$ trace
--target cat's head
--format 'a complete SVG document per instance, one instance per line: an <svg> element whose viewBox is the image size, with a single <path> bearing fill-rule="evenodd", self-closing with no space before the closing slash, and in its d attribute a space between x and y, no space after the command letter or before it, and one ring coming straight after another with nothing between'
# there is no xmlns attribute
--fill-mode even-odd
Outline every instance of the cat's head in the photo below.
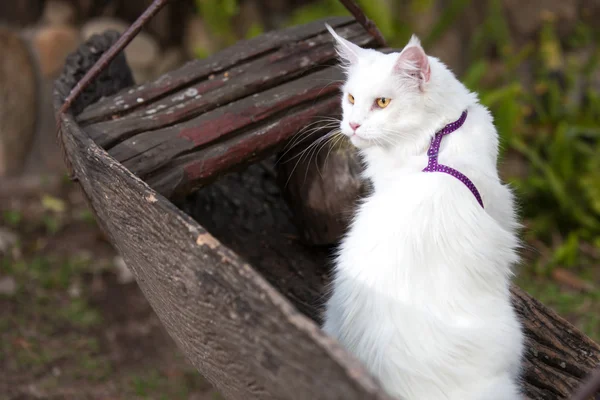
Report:
<svg viewBox="0 0 600 400"><path fill-rule="evenodd" d="M467 93L449 70L438 60L426 54L417 37L413 36L401 52L387 54L371 49L364 49L341 37L328 25L326 26L336 40L336 49L346 72L347 78L342 88L342 105L343 117L340 128L356 147L363 149L373 146L404 146L419 147L430 139L417 136L436 123L432 120L442 116L441 106L445 108L444 91L461 95ZM450 102L461 100L454 97ZM463 105L455 104L459 109ZM456 117L460 116L461 109Z"/></svg>

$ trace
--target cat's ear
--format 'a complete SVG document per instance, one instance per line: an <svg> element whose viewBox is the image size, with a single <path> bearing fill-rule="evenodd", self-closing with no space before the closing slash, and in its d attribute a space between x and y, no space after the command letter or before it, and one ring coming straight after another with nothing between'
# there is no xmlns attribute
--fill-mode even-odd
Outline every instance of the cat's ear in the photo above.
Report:
<svg viewBox="0 0 600 400"><path fill-rule="evenodd" d="M407 45L400 54L394 68L394 71L404 76L407 76L418 81L420 88L422 84L428 82L431 76L431 70L429 60L417 36L413 35Z"/></svg>
<svg viewBox="0 0 600 400"><path fill-rule="evenodd" d="M325 24L327 28L330 33L334 38L336 42L336 49L340 57L350 65L357 63L361 55L364 51L364 49L345 39L338 35L329 24Z"/></svg>

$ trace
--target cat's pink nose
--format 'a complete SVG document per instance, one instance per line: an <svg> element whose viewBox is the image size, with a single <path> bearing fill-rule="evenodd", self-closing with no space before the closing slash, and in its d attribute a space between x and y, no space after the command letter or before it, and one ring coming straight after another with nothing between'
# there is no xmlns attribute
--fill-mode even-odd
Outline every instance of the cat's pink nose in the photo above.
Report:
<svg viewBox="0 0 600 400"><path fill-rule="evenodd" d="M350 122L349 125L353 131L356 131L361 125L357 123L353 122Z"/></svg>

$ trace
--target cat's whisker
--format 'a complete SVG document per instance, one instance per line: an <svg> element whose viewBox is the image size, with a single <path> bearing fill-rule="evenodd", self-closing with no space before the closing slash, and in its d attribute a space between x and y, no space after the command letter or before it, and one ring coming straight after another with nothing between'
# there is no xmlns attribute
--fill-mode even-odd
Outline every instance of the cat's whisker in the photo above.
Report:
<svg viewBox="0 0 600 400"><path fill-rule="evenodd" d="M311 127L313 127L316 125L323 124L329 126L327 125L334 124L340 124L340 120L339 119L325 116L323 116L307 125L294 134L294 136L301 134Z"/></svg>
<svg viewBox="0 0 600 400"><path fill-rule="evenodd" d="M300 164L305 155L307 155L310 157L308 159L310 164L311 154L318 146L324 142L326 143L329 140L338 132L334 130L322 136L313 142L305 149L300 152L284 162L289 162L295 158L299 158L298 159L291 172L285 185L287 186L291 177L299 164ZM305 177L306 180L306 174Z"/></svg>
<svg viewBox="0 0 600 400"><path fill-rule="evenodd" d="M323 130L330 128L334 128L339 124L332 122L327 123L321 124L317 126L307 127L302 130L304 131L299 132L298 135L303 136L309 136L318 131Z"/></svg>
<svg viewBox="0 0 600 400"><path fill-rule="evenodd" d="M336 136L336 138L335 142L331 145L329 150L325 158L324 165L324 170L325 168L326 170L329 157L329 156L334 148L340 141L344 140L344 135L343 135L340 130L335 136Z"/></svg>
<svg viewBox="0 0 600 400"><path fill-rule="evenodd" d="M414 135L408 134L407 134L404 132L399 131L387 128L381 127L378 129L384 132L393 134L404 138L411 137Z"/></svg>
<svg viewBox="0 0 600 400"><path fill-rule="evenodd" d="M324 124L323 128L327 127L332 124L340 124L339 120L332 118L324 117L320 119L308 124L295 134L296 135L300 134L304 132L309 128L319 124Z"/></svg>
<svg viewBox="0 0 600 400"><path fill-rule="evenodd" d="M302 157L306 152L311 150L313 147L318 146L321 142L327 138L327 135L323 135L312 142L304 149L298 153L290 157L283 162L286 163L298 157Z"/></svg>
<svg viewBox="0 0 600 400"><path fill-rule="evenodd" d="M330 128L334 128L337 124L334 122L330 122L320 126L309 129L310 125L306 127L301 131L296 133L284 148L284 153L276 161L277 164L282 160L284 156L296 146L302 142L316 132L322 130ZM310 124L313 125L321 121Z"/></svg>
<svg viewBox="0 0 600 400"><path fill-rule="evenodd" d="M331 141L335 134L335 131L331 131L327 136L327 138L319 143L319 145L315 146L311 152L308 155L307 165L309 165L310 166L313 153L315 156L315 163L317 171L317 172L322 179L322 175L318 164L318 155L322 149L326 146L329 141ZM308 168L306 168L304 182L306 181L307 176L308 172Z"/></svg>
<svg viewBox="0 0 600 400"><path fill-rule="evenodd" d="M397 145L397 143L390 138L386 136L379 136L378 138L384 143L390 145L388 146L393 147Z"/></svg>
<svg viewBox="0 0 600 400"><path fill-rule="evenodd" d="M323 90L324 90L328 87L333 84L338 84L342 81L332 81L330 82L321 89L318 94L320 96Z"/></svg>
<svg viewBox="0 0 600 400"><path fill-rule="evenodd" d="M328 124L322 125L308 129L300 135L298 136L294 142L290 147L292 148L304 141L307 140L316 133L320 131L323 131L329 129L331 130L336 129L337 125L332 123ZM326 133L327 135L330 131Z"/></svg>
<svg viewBox="0 0 600 400"><path fill-rule="evenodd" d="M330 137L323 144L320 148L316 153L315 158L315 164L320 177L323 178L323 176L320 170L318 160L318 156L320 152L326 146L332 142L336 139L337 139L338 131L332 131ZM327 154L325 159L325 163L326 163L328 155L333 147L334 146L330 146L330 148Z"/></svg>
<svg viewBox="0 0 600 400"><path fill-rule="evenodd" d="M398 144L398 139L403 141L407 141L413 139L413 135L406 135L406 134L391 130L387 129L381 129L379 130L385 134L380 136L384 138L393 146L394 146Z"/></svg>
<svg viewBox="0 0 600 400"><path fill-rule="evenodd" d="M287 186L297 167L301 161L303 156L306 151L312 147L315 143L311 143L311 145L310 145L300 153L299 154L300 158L297 161L289 174L288 178L285 184L285 186ZM298 155L297 155L293 158L298 157Z"/></svg>
<svg viewBox="0 0 600 400"><path fill-rule="evenodd" d="M327 116L316 116L317 119L307 125L307 127L312 126L316 124L328 122L335 122L339 123L342 122L338 119L333 117Z"/></svg>
<svg viewBox="0 0 600 400"><path fill-rule="evenodd" d="M294 136L301 135L308 131L308 130L316 125L322 124L322 126L316 126L317 130L319 129L323 129L335 124L339 124L339 122L335 121L320 120L309 124L296 133Z"/></svg>
<svg viewBox="0 0 600 400"><path fill-rule="evenodd" d="M319 79L313 79L313 81L323 81L331 83L344 83L344 80L336 80L321 78L317 78Z"/></svg>

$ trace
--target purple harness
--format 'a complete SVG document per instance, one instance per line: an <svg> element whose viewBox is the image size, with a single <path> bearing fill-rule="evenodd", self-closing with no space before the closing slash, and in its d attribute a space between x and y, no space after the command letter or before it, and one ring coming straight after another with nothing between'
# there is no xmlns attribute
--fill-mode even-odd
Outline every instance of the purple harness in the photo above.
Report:
<svg viewBox="0 0 600 400"><path fill-rule="evenodd" d="M446 173L460 180L472 193L481 206L484 207L482 199L477 189L470 179L460 172L450 167L438 163L438 155L443 137L455 131L461 127L465 121L467 116L467 111L465 110L457 121L449 124L436 133L432 140L427 153L429 159L427 167L423 169L423 172L441 172Z"/></svg>

